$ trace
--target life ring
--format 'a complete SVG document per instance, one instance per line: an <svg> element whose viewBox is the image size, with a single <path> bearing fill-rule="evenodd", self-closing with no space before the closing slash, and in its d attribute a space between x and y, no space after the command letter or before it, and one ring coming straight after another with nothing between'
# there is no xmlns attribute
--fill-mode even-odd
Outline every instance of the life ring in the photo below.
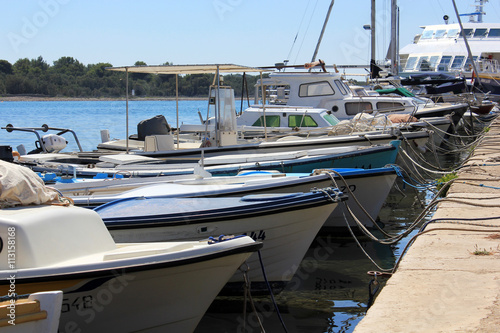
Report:
<svg viewBox="0 0 500 333"><path fill-rule="evenodd" d="M15 151L13 151L12 154L14 159L16 159L17 156L17 160L20 160L21 158L21 156L19 152Z"/></svg>

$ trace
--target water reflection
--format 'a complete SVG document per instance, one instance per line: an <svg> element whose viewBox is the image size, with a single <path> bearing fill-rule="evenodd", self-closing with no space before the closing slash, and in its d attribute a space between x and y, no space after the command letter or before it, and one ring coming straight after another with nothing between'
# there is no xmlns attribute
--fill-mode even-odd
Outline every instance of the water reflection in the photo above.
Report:
<svg viewBox="0 0 500 333"><path fill-rule="evenodd" d="M294 277L287 286L275 299L288 332L351 332L366 312L369 299L369 283L374 278L366 273L379 269L363 253L346 229L342 232L321 232L309 248ZM259 322L253 313L249 302L247 302L247 324L244 326L243 308L244 296L220 297L214 301L195 332L261 332ZM391 191L379 216L385 231L396 234L406 229L421 212L428 198L428 193L416 191L399 180ZM383 245L373 241L364 236L357 235L360 244L368 255L381 267L388 269L393 267L402 250L415 232L395 245ZM285 332L269 296L253 297L255 307L260 314L260 321L266 332ZM385 278L378 278L381 288L385 283Z"/></svg>

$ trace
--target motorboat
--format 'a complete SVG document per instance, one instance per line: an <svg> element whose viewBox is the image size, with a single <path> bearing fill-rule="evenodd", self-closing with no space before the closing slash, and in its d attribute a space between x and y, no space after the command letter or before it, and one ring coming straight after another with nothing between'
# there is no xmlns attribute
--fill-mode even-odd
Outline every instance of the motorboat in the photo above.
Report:
<svg viewBox="0 0 500 333"><path fill-rule="evenodd" d="M398 128L390 128L366 132L355 131L346 135L301 136L295 135L269 140L239 140L234 107L234 94L230 88L218 85L210 89L209 106L218 117L214 128L198 134L201 140L186 139L179 131L169 131L164 120L160 117L147 126L141 127L136 140L128 136L123 140L107 141L99 144L97 152L64 153L47 149L39 154L19 154L18 163L42 172L57 172L61 174L72 174L77 171L77 176L91 176L104 172L115 174L121 172L137 175L185 174L185 171L175 171L171 169L188 169L192 171L192 165L201 160L208 161L212 158L220 160L222 155L241 155L239 159L254 155L251 159L281 153L293 153L306 150L325 149L353 146L385 145L399 138L404 138L403 145L416 143L420 147L424 147L429 137L429 133L422 130L401 134ZM160 74L171 73L184 73L215 72L235 70L233 65L213 65L193 66L135 66L110 69L130 72L147 71ZM18 130L27 131L29 129L7 125L4 129L10 132ZM262 71L262 69L237 66L239 71ZM343 165L347 167L368 167L368 163L367 164ZM316 167L343 167L339 165L318 165ZM121 155L117 157L109 156L125 151L127 156ZM218 174L227 174L227 171L214 171ZM273 156L272 158L281 161L283 157ZM43 142L45 137L38 137L37 141ZM304 172L297 170L289 170L285 172ZM42 126L42 130L47 130L48 126ZM186 163L181 167L176 163ZM139 166L146 170L138 171ZM311 167L307 172L315 168Z"/></svg>
<svg viewBox="0 0 500 333"><path fill-rule="evenodd" d="M183 176L207 172L213 175L222 176L235 175L242 171L249 170L277 170L284 173L310 173L312 169L331 168L376 168L395 163L401 141L395 140L389 144L366 146L350 146L269 153L231 154L207 157L187 163L176 163L164 158L156 158L133 154L116 154L99 156L99 162L91 165L74 163L75 160L63 154L47 154L25 155L17 162L39 172L51 172L78 177L93 177L99 174L106 174L111 177L119 173L127 177L174 176ZM316 141L322 141L319 137Z"/></svg>
<svg viewBox="0 0 500 333"><path fill-rule="evenodd" d="M367 169L344 168L315 170L311 173L296 174L286 174L270 171L255 171L243 172L236 176L193 179L173 179L169 177L110 179L90 181L83 179L75 182L55 183L51 185L67 197L71 198L75 205L91 208L116 200L127 198L144 196L151 197L202 197L241 196L253 194L307 192L314 188L338 187L342 193L347 193L351 199L343 204L349 205L355 216L367 227L373 227L371 220L375 220L383 204L397 177L397 167L393 166L379 168ZM347 227L344 215L350 216L344 212L344 205L339 205L327 219L322 229L339 229ZM353 222L349 220L351 226L357 226ZM370 218L366 217L365 210ZM375 190L377 194L373 196Z"/></svg>
<svg viewBox="0 0 500 333"><path fill-rule="evenodd" d="M355 132L344 135L324 135L321 141L316 141L312 138L297 140L293 137L282 140L273 140L273 130L301 128L308 129L312 127L319 129L325 126L329 127L336 124L335 115L330 109L315 105L311 107L322 109L319 115L320 121L313 125L308 116L303 117L307 108L291 111L290 123L285 125L267 120L257 125L254 120L249 123L245 120L244 112L237 116L233 89L218 82L210 87L206 120L200 114L201 124L177 124L176 131L168 131L166 126L138 124L138 134L119 140L105 140L97 146L99 151L122 151L129 150L145 156L172 158L186 158L195 156L199 158L202 152L205 156L221 154L245 154L251 151L266 153L270 152L331 147L335 146L380 144L404 137L409 140L428 139L426 132L403 134L395 127L382 132L380 129L362 133ZM131 66L107 68L111 70L131 73L178 74L215 73L217 78L221 72L264 72L266 69L232 65L180 65L176 66ZM256 106L261 114L267 110L272 112L275 105L265 103L265 105ZM266 89L266 82L263 78L259 84L262 89ZM304 100L302 105L310 106L310 98ZM339 80L340 76L326 72ZM381 97L386 100L394 100L390 97ZM318 73L311 73L312 77L316 78ZM258 136L254 131L260 126ZM414 109L413 102L407 109ZM166 120L160 119L160 123L166 124ZM273 73L270 75L280 75L283 73ZM250 106L248 112L254 109ZM331 84L336 87L332 79ZM321 96L327 98L331 96Z"/></svg>
<svg viewBox="0 0 500 333"><path fill-rule="evenodd" d="M109 202L94 209L100 215L115 241L120 242L142 242L187 241L219 235L247 235L263 243L263 248L260 252L261 256L253 255L246 261L249 268L248 277L252 283L252 290L267 289L266 280L276 289L281 289L293 276L309 246L324 223L339 203L347 198L344 194L333 188L314 189L307 193L252 194L241 197L184 197L150 196L130 197ZM240 288L245 284L241 274L237 274L230 279L228 288ZM266 277L262 274L260 261L265 265Z"/></svg>
<svg viewBox="0 0 500 333"><path fill-rule="evenodd" d="M333 72L273 72L259 83L270 89L277 89L285 93L278 93L278 97L269 102L278 110L290 116L288 122L303 123L312 123L307 116L309 108L319 108L341 120L350 119L359 113L378 114L409 114L418 119L432 117L449 115L453 114L453 121L456 125L468 107L468 103L432 103L428 101L423 101L413 96L393 96L354 93L342 80L341 74ZM273 124L273 117L268 119L266 114L266 122ZM250 122L239 122L240 125L246 124L251 126ZM256 107L262 109L262 104L258 106L256 99ZM239 117L246 117L244 111Z"/></svg>
<svg viewBox="0 0 500 333"><path fill-rule="evenodd" d="M56 193L45 187L37 175L25 168L0 160L2 189L1 204L10 207L0 210L0 237L4 246L0 253L0 295L7 295L13 292L21 295L60 289L63 293L59 331L78 330L83 332L134 331L153 329L181 332L192 332L207 309L222 288L251 254L259 249L262 245L248 236L235 236L211 241L207 239L184 242L133 243L119 244L114 241L99 215L91 210L62 203ZM38 197L40 192L55 193L56 197L46 197L41 204L28 204L18 199Z"/></svg>

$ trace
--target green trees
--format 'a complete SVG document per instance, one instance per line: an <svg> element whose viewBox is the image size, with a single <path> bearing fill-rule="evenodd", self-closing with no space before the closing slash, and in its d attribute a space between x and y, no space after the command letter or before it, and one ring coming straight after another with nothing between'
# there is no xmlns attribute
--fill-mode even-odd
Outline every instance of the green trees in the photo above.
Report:
<svg viewBox="0 0 500 333"><path fill-rule="evenodd" d="M101 63L85 65L72 57L61 57L50 66L41 56L35 59L22 58L11 64L5 60L0 60L0 94L21 95L40 95L54 97L93 97L97 98L106 97L112 98L125 96L125 73L105 70L106 67L112 67L111 63ZM142 97L175 97L175 75L157 75L137 73L130 73L129 78L129 86L130 92L134 91L135 96ZM213 78L212 74L179 75L179 95L186 97L206 97ZM227 75L223 77L224 84L229 85L235 89L235 95L240 97L242 89L242 75ZM254 76L246 76L249 94L253 96L253 86L258 78ZM147 64L142 61L137 61L134 65L139 66ZM167 62L162 65L173 65Z"/></svg>

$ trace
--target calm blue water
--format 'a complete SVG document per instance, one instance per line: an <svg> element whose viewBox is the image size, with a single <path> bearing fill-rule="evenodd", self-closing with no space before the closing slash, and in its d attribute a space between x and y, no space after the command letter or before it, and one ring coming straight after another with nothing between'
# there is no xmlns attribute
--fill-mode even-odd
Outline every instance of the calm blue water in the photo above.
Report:
<svg viewBox="0 0 500 333"><path fill-rule="evenodd" d="M101 139L100 130L109 129L110 137L124 139L126 135L126 101L66 101L34 102L18 102L2 101L0 105L0 127L5 127L8 123L18 127L41 127L44 123L51 127L72 129L77 135L84 151L94 150ZM129 101L129 135L137 134L137 123L160 114L164 115L171 126L176 128L176 101ZM200 124L199 110L206 119L207 101L179 101L179 124L185 123ZM0 131L0 145L11 145L15 151L18 144L24 144L28 151L34 149L34 142L37 138L33 133L19 132L8 133L4 130ZM79 147L75 144L71 134L62 135L68 142L68 147L63 151L77 151Z"/></svg>
<svg viewBox="0 0 500 333"><path fill-rule="evenodd" d="M289 332L352 332L357 323L364 317L368 300L368 285L371 279L367 272L377 269L364 255L350 236L340 236L336 234L324 234L317 237L302 262L294 279L282 293L275 297ZM76 132L85 151L95 149L100 140L100 129L109 129L111 138L125 138L126 129L125 101L81 101L59 102L0 102L1 128L10 123L18 127L39 127L44 123L51 127L70 128ZM202 320L195 332L261 332L254 317L250 316L246 328L242 326L242 310L243 298L218 297ZM399 191L392 191L380 215L389 232L401 232L421 211L421 207L415 207L415 194L412 189L407 188L404 195ZM170 125L176 127L176 101L130 101L129 106L129 134L135 134L137 122L163 113ZM392 268L407 239L394 246L381 245L365 239L361 243L364 249L384 268ZM269 332L283 332L281 325L269 301L269 297L256 297L255 302L265 329ZM180 122L195 124L199 123L198 110L206 117L207 101L181 101L179 105L180 113ZM30 133L8 133L4 130L0 130L0 145L10 145L14 147L23 143L29 151L34 148L35 135ZM69 134L63 136L71 143L65 151L76 151L77 147ZM420 193L421 200L425 200L425 193Z"/></svg>

